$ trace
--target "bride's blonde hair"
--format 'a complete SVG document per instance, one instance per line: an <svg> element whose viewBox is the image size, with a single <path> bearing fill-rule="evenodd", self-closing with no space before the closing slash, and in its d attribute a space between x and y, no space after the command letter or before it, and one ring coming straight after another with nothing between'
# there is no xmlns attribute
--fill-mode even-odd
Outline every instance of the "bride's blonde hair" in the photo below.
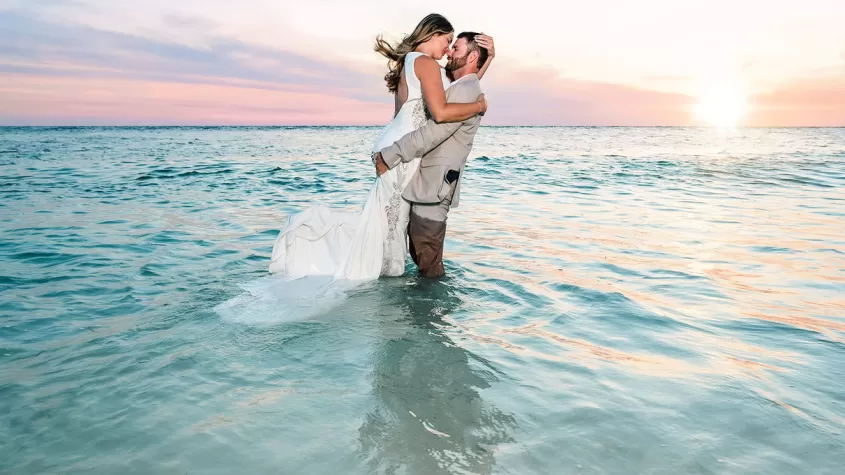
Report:
<svg viewBox="0 0 845 475"><path fill-rule="evenodd" d="M453 33L454 29L449 21L440 14L429 14L418 24L411 34L406 36L396 45L391 45L380 34L376 39L374 50L387 58L389 71L384 78L387 84L388 90L392 93L396 92L399 84L405 58L408 53L413 51L421 44L426 42L436 35Z"/></svg>

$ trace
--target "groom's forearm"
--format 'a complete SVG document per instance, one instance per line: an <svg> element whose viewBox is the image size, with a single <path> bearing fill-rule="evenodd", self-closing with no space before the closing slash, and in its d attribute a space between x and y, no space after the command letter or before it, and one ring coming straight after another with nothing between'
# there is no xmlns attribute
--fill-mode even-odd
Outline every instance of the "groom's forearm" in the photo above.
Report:
<svg viewBox="0 0 845 475"><path fill-rule="evenodd" d="M381 151L382 158L389 168L393 168L401 162L408 162L417 157L421 157L441 144L458 130L463 123L461 122L445 123L439 123L429 120L426 124L412 132L407 134L390 146Z"/></svg>
<svg viewBox="0 0 845 475"><path fill-rule="evenodd" d="M385 162L391 169L402 162L408 162L427 153L441 144L459 129L463 122L439 123L429 120L421 127L407 134L380 152ZM458 102L467 103L476 101L479 94L477 90L460 83L453 86L446 91L447 102Z"/></svg>

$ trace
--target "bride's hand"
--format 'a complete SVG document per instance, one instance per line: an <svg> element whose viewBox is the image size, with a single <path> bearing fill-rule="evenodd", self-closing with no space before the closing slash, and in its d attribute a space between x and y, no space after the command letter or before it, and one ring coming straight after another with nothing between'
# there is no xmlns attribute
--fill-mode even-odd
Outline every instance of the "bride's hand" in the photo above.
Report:
<svg viewBox="0 0 845 475"><path fill-rule="evenodd" d="M481 104L481 110L479 111L479 115L483 115L486 113L488 106L486 99L484 94L482 92L482 94L478 96L478 98L477 102Z"/></svg>
<svg viewBox="0 0 845 475"><path fill-rule="evenodd" d="M477 44L481 47L486 49L488 53L488 60L495 57L495 49L494 42L492 37L482 33L474 37Z"/></svg>

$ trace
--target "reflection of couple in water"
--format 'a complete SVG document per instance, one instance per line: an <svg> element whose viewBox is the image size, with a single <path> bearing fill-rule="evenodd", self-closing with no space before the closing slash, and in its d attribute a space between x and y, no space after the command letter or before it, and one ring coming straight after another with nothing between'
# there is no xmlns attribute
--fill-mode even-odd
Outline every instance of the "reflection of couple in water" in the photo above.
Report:
<svg viewBox="0 0 845 475"><path fill-rule="evenodd" d="M478 392L497 380L497 371L481 358L455 344L448 335L453 326L442 319L460 306L461 300L445 282L419 281L412 287L398 281L396 292L377 291L380 300L377 310L381 313L385 336L375 354L373 381L374 409L369 413L359 431L360 445L372 473L475 473L490 473L494 465L494 450L496 445L513 442L508 432L516 425L513 417L484 402ZM487 369L473 368L487 365Z"/></svg>

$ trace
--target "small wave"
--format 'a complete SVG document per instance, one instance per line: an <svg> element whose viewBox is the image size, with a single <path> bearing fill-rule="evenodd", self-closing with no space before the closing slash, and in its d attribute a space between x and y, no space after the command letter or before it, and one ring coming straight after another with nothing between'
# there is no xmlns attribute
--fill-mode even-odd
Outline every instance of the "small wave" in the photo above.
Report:
<svg viewBox="0 0 845 475"><path fill-rule="evenodd" d="M801 176L793 174L786 174L778 178L779 180L786 183L810 186L813 186L821 188L834 188L834 186L827 183L819 179L809 176Z"/></svg>
<svg viewBox="0 0 845 475"><path fill-rule="evenodd" d="M83 256L78 254L62 253L58 252L32 251L26 251L7 256L11 260L16 260L36 264L43 264L48 266L56 265L78 259Z"/></svg>
<svg viewBox="0 0 845 475"><path fill-rule="evenodd" d="M136 178L136 181L143 181L161 179L184 178L198 176L212 176L232 173L236 170L229 168L218 169L213 169L215 167L206 167L209 168L213 168L210 170L205 169L182 171L181 169L170 167L166 167L160 169L154 170L144 174Z"/></svg>

